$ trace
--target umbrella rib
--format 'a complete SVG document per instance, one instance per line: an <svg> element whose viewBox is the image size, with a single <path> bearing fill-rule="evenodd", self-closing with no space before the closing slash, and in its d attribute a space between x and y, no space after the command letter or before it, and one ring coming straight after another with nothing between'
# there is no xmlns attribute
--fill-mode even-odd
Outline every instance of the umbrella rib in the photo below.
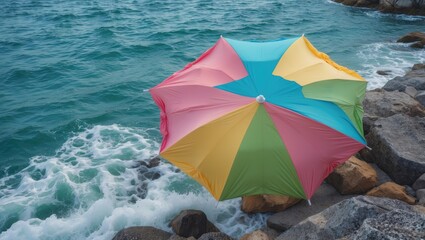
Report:
<svg viewBox="0 0 425 240"><path fill-rule="evenodd" d="M180 72L172 77L169 81L172 79L184 76L185 75L196 70L200 70L207 69L213 71L219 72L221 73L230 79L231 79L234 81L240 80L239 79L235 79L225 72L219 69L213 68L209 66L205 65L194 65L184 71ZM179 86L197 86L214 87L216 86L213 86L205 85L201 83L197 84L190 83L188 84L182 84ZM172 83L174 82L169 82L169 83L162 85L157 86L157 88L163 88L174 87L176 86Z"/></svg>
<svg viewBox="0 0 425 240"><path fill-rule="evenodd" d="M289 80L289 76L290 76L297 73L304 71L307 69L308 69L321 64L325 64L325 62L317 62L319 63L315 63L304 67L294 71L290 73L288 73L283 76L284 78Z"/></svg>

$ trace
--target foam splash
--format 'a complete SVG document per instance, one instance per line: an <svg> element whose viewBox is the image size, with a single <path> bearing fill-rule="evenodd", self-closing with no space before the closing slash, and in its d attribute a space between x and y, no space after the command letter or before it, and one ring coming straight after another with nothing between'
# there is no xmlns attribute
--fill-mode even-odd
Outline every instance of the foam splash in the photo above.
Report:
<svg viewBox="0 0 425 240"><path fill-rule="evenodd" d="M358 71L363 77L369 81L368 86L369 90L382 87L387 82L393 78L399 76L403 76L414 64L425 62L425 51L421 50L413 49L407 44L392 42L386 42L384 43L374 43L361 46L360 50L357 54L358 57L363 60L363 63ZM380 70L385 72L386 70L388 75L381 75L376 72Z"/></svg>
<svg viewBox="0 0 425 240"><path fill-rule="evenodd" d="M205 189L170 164L163 162L151 169L160 173L161 177L149 182L146 198L142 199L137 196L137 188L140 182L136 160L152 158L157 152L160 145L149 136L158 134L156 129L138 129L122 127L117 125L109 125L90 128L68 139L54 156L38 156L31 158L29 166L17 174L0 179L0 225L4 231L0 235L0 239L111 239L120 229L131 226L151 226L170 231L169 221L183 209L198 209L204 211L209 219L224 232L236 237L264 226L267 215L260 214L248 216L240 211L238 199L218 203ZM8 184L12 181L20 181L20 185L13 187Z"/></svg>
<svg viewBox="0 0 425 240"><path fill-rule="evenodd" d="M425 16L413 15L400 14L390 13L384 13L374 10L376 11L365 11L365 14L370 17L377 18L394 18L398 20L405 21L411 21L409 22L418 21L423 21L425 20Z"/></svg>

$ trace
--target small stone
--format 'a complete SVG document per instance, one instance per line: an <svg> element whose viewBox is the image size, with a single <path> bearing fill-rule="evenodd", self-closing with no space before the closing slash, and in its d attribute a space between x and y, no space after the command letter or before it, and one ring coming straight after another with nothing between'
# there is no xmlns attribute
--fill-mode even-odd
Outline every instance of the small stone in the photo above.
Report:
<svg viewBox="0 0 425 240"><path fill-rule="evenodd" d="M400 200L412 205L415 204L416 200L414 197L408 195L405 189L405 187L399 185L393 182L387 182L369 191L366 195L369 196L382 197L396 199Z"/></svg>
<svg viewBox="0 0 425 240"><path fill-rule="evenodd" d="M151 168L159 166L160 162L161 161L159 157L155 157L155 158L149 160L149 162L148 167Z"/></svg>
<svg viewBox="0 0 425 240"><path fill-rule="evenodd" d="M378 70L376 73L380 75L387 76L385 75L390 75L391 71L392 70Z"/></svg>
<svg viewBox="0 0 425 240"><path fill-rule="evenodd" d="M160 178L161 174L158 172L147 172L143 174L144 178L147 179L151 180L155 180L159 178Z"/></svg>

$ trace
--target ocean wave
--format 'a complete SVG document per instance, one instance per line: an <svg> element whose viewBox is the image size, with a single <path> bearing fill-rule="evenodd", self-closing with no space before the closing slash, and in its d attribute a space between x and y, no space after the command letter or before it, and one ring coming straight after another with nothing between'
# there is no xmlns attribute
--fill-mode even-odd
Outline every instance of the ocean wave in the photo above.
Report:
<svg viewBox="0 0 425 240"><path fill-rule="evenodd" d="M150 42L152 43L142 44L136 44L123 47L122 51L126 54L131 54L129 55L137 54L141 54L149 52L171 51L175 50L174 46L165 43L159 42Z"/></svg>
<svg viewBox="0 0 425 240"><path fill-rule="evenodd" d="M363 60L362 66L359 72L363 77L369 81L368 85L368 89L373 89L382 87L388 81L397 76L403 76L414 64L425 62L425 51L423 50L412 49L409 44L390 42L381 42L377 43L367 44L361 47L361 49L357 54L358 57ZM379 70L388 71L386 75L381 75L376 72Z"/></svg>
<svg viewBox="0 0 425 240"><path fill-rule="evenodd" d="M163 162L150 170L160 173L160 177L147 183L147 194L141 197L137 194L140 178L137 162L155 156L160 145L149 137L157 129L137 129L114 125L102 126L98 125L71 136L52 156L36 156L31 158L29 166L18 173L0 179L0 222L1 230L0 239L111 239L116 232L126 227L138 225L148 225L170 231L169 221L183 209L198 209L204 211L210 220L223 231L236 237L263 226L268 215L262 214L246 215L239 210L239 198L218 203L204 188L170 164ZM9 182L20 182L12 187Z"/></svg>
<svg viewBox="0 0 425 240"><path fill-rule="evenodd" d="M392 18L397 20L408 21L425 21L425 16L411 15L402 14L388 13L383 13L379 11L365 11L365 14L370 17L377 18Z"/></svg>

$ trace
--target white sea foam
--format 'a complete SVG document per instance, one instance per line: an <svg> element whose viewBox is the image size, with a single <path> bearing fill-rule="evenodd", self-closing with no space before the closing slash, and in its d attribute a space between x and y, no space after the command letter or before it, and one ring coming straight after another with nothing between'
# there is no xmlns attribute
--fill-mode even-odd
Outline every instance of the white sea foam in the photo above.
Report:
<svg viewBox="0 0 425 240"><path fill-rule="evenodd" d="M377 18L382 18L386 17L390 18L394 18L398 20L405 21L423 21L425 20L425 16L408 15L404 14L385 13L384 13L377 11L365 11L365 14L370 17Z"/></svg>
<svg viewBox="0 0 425 240"><path fill-rule="evenodd" d="M391 42L387 42L383 43L374 43L361 46L360 50L357 54L358 57L363 60L363 64L361 64L361 68L358 72L366 79L369 81L368 85L368 89L373 89L381 87L390 80L395 77L404 75L406 71L410 70L413 64L425 62L425 51L413 49L407 44ZM388 75L380 75L376 72L379 70L388 71Z"/></svg>
<svg viewBox="0 0 425 240"><path fill-rule="evenodd" d="M142 199L136 196L136 189L140 182L135 160L152 158L158 152L159 144L151 139L149 132L159 130L127 128L116 125L93 127L68 139L54 156L37 156L32 158L29 166L17 174L0 179L0 224L4 224L10 218L20 219L8 229L0 234L0 239L110 239L122 228L140 225L153 226L170 232L168 222L183 209L198 209L204 211L210 220L223 231L235 237L264 226L267 215L261 214L247 216L239 210L239 199L217 203L206 190L170 164L164 162L151 170L161 172L161 177L149 182L146 198ZM43 217L38 216L43 206L58 206L66 209ZM7 187L8 181L21 178L19 187Z"/></svg>

